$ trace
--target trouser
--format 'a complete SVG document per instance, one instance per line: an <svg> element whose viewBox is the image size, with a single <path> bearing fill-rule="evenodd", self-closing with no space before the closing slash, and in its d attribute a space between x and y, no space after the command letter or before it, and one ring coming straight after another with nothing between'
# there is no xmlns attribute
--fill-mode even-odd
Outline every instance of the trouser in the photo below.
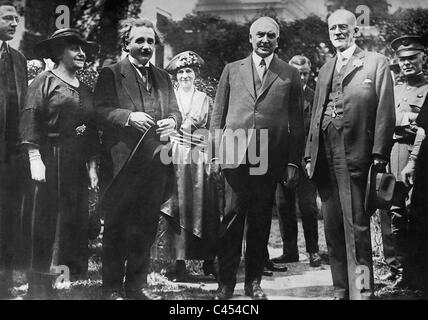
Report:
<svg viewBox="0 0 428 320"><path fill-rule="evenodd" d="M266 248L268 243L272 216L272 210L275 190L277 182L270 174L259 176L253 176L249 175L249 166L242 165L235 169L227 169L223 171L225 177L234 195L230 197L234 201L230 207L231 212L226 212L227 218L222 221L222 224L227 224L227 228L223 227L224 231L220 239L220 244L218 249L219 265L219 279L220 283L232 287L236 285L236 276L240 261L245 220L247 220L245 261L246 265L245 274L245 283L256 281L260 283L266 259Z"/></svg>
<svg viewBox="0 0 428 320"><path fill-rule="evenodd" d="M17 153L13 153L9 157L8 161L0 163L0 289L11 288L13 284L12 274L16 260L16 252L17 236L19 231L18 226L20 205L22 193L22 160L21 155Z"/></svg>
<svg viewBox="0 0 428 320"><path fill-rule="evenodd" d="M123 191L136 194L129 199L127 204L118 210L106 213L105 222L105 229L103 237L103 292L106 294L113 291L122 291L124 275L125 277L125 291L137 291L143 288L147 283L147 276L150 260L150 249L155 240L157 231L160 213L160 207L162 203L170 168L162 164L158 158L153 160L145 174L145 178L139 183L135 184L133 190Z"/></svg>
<svg viewBox="0 0 428 320"><path fill-rule="evenodd" d="M373 292L373 270L370 228L370 217L364 212L364 203L366 179L362 178L351 178L347 164L344 145L344 135L342 129L336 129L332 124L323 133L320 149L319 161L317 165L317 185L322 201L322 211L324 218L324 225L335 294L339 297L349 297L353 299L364 299L371 296ZM328 175L323 174L328 171Z"/></svg>
<svg viewBox="0 0 428 320"><path fill-rule="evenodd" d="M296 195L298 200L298 203L302 218L302 222L306 246L307 253L315 253L319 251L318 242L318 227L317 223L318 215L318 211L316 201L316 186L311 182L301 168L300 170L298 183L295 189L289 188L279 183L276 190L276 204L278 212L280 230L283 243L283 254L298 255L298 229L296 209Z"/></svg>

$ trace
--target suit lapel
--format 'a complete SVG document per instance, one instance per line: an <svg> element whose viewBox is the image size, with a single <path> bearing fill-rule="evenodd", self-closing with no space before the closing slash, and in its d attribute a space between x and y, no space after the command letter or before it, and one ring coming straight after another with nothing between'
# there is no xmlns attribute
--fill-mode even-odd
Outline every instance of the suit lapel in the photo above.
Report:
<svg viewBox="0 0 428 320"><path fill-rule="evenodd" d="M125 58L122 62L121 71L122 77L123 75L122 84L124 89L127 94L137 110L142 110L140 90L136 77L135 71L128 58Z"/></svg>
<svg viewBox="0 0 428 320"><path fill-rule="evenodd" d="M346 68L345 74L343 78L342 83L343 83L345 79L357 69L363 65L359 63L354 63L356 60L364 58L365 54L364 51L357 47L353 55L347 65Z"/></svg>
<svg viewBox="0 0 428 320"><path fill-rule="evenodd" d="M14 68L15 79L17 94L18 102L18 106L21 106L23 102L22 99L22 84L25 83L26 79L25 70L26 70L26 66L22 66L18 55L15 51L14 49L9 47L11 53L12 61Z"/></svg>
<svg viewBox="0 0 428 320"><path fill-rule="evenodd" d="M250 56L243 60L241 64L240 70L240 74L241 78L245 85L245 86L254 100L256 100L256 96L255 93L252 68L252 57L250 54Z"/></svg>
<svg viewBox="0 0 428 320"><path fill-rule="evenodd" d="M274 81L278 78L281 71L278 61L278 59L274 54L274 56L266 73L258 98L263 95L264 92L271 86Z"/></svg>
<svg viewBox="0 0 428 320"><path fill-rule="evenodd" d="M338 57L330 59L327 63L326 62L325 71L320 76L318 83L320 84L319 103L321 104L321 108L318 108L322 111L322 106L324 105L327 93L328 92L331 85L331 83L337 58Z"/></svg>

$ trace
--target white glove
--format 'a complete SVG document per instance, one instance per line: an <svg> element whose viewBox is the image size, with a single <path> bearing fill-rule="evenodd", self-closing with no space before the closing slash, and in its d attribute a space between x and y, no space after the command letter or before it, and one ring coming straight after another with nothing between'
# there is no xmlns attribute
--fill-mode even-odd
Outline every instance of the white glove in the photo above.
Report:
<svg viewBox="0 0 428 320"><path fill-rule="evenodd" d="M41 157L40 153L38 149L29 149L28 152L30 163L31 176L34 181L39 182L46 182L46 169Z"/></svg>

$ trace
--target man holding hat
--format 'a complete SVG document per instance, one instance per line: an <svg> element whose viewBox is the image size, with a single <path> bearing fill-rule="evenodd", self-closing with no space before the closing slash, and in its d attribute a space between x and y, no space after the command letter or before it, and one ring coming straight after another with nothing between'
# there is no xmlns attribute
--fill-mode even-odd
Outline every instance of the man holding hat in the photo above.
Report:
<svg viewBox="0 0 428 320"><path fill-rule="evenodd" d="M386 57L377 53L363 51L355 44L355 37L358 30L355 14L340 8L329 17L328 22L330 40L337 51L336 57L328 61L320 70L316 88L310 130L306 148L305 159L309 176L315 180L322 202L322 209L325 227L325 232L334 287L334 299L370 299L373 295L373 270L370 228L370 216L366 214L364 205L366 184L371 163L380 169L386 166L390 156L391 144L395 121L393 87L390 71Z"/></svg>
<svg viewBox="0 0 428 320"><path fill-rule="evenodd" d="M140 300L161 299L147 289L147 276L150 260L150 250L156 236L161 206L168 183L169 173L173 174L172 167L161 162L159 147L159 136L166 136L180 126L182 117L178 107L170 78L167 72L156 67L149 62L160 39L152 22L148 20L139 18L125 20L121 31L124 51L129 54L122 60L102 69L95 91L94 103L103 129L103 142L108 156L103 160L104 168L112 168L113 181L106 193L104 199L108 204L101 202L101 206L105 208L105 229L103 241L103 294L105 299L119 300L124 298L122 279L126 278L124 286L126 298Z"/></svg>
<svg viewBox="0 0 428 320"><path fill-rule="evenodd" d="M24 56L7 43L14 37L19 20L18 14L14 5L13 1L0 1L0 245L0 299L10 297L9 289L13 286L12 271L13 256L16 248L14 243L15 231L14 226L19 215L19 185L19 172L23 170L18 169L19 159L18 145L19 139L18 129L19 123L19 113L23 108L27 87L27 63Z"/></svg>
<svg viewBox="0 0 428 320"><path fill-rule="evenodd" d="M392 271L388 275L389 280L396 280L394 286L401 287L408 285L408 274L404 272L407 267L409 254L408 229L409 216L407 199L409 199L409 193L413 183L413 174L417 155L411 151L420 149L414 144L418 129L416 122L419 112L427 101L428 85L423 73L423 65L425 61L424 42L420 36L414 35L406 35L394 39L391 43L391 47L395 52L404 82L400 82L394 87L396 120L391 157L391 170L397 180L391 210L381 212L382 235L385 257Z"/></svg>

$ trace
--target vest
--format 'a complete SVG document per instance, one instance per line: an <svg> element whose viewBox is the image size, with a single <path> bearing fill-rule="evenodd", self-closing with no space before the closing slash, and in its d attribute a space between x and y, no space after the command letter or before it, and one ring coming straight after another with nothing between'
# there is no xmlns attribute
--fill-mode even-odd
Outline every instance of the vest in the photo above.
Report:
<svg viewBox="0 0 428 320"><path fill-rule="evenodd" d="M252 63L253 77L254 91L256 95L256 97L258 97L261 89L262 87L262 82L259 76L255 65L253 59L251 59Z"/></svg>
<svg viewBox="0 0 428 320"><path fill-rule="evenodd" d="M343 122L343 117L344 101L342 89L342 82L347 68L347 64L341 68L340 72L337 72L336 67L334 67L334 71L330 88L331 88L330 92L327 99L326 105L323 116L322 125L322 130L326 131L331 122L338 130L342 128Z"/></svg>
<svg viewBox="0 0 428 320"><path fill-rule="evenodd" d="M135 73L139 87L140 93L143 109L142 111L148 114L155 119L155 123L156 122L162 119L160 100L157 93L153 88L153 83L149 90L144 84L141 77L135 69ZM151 68L148 71L148 81L152 81L153 77L151 73Z"/></svg>

